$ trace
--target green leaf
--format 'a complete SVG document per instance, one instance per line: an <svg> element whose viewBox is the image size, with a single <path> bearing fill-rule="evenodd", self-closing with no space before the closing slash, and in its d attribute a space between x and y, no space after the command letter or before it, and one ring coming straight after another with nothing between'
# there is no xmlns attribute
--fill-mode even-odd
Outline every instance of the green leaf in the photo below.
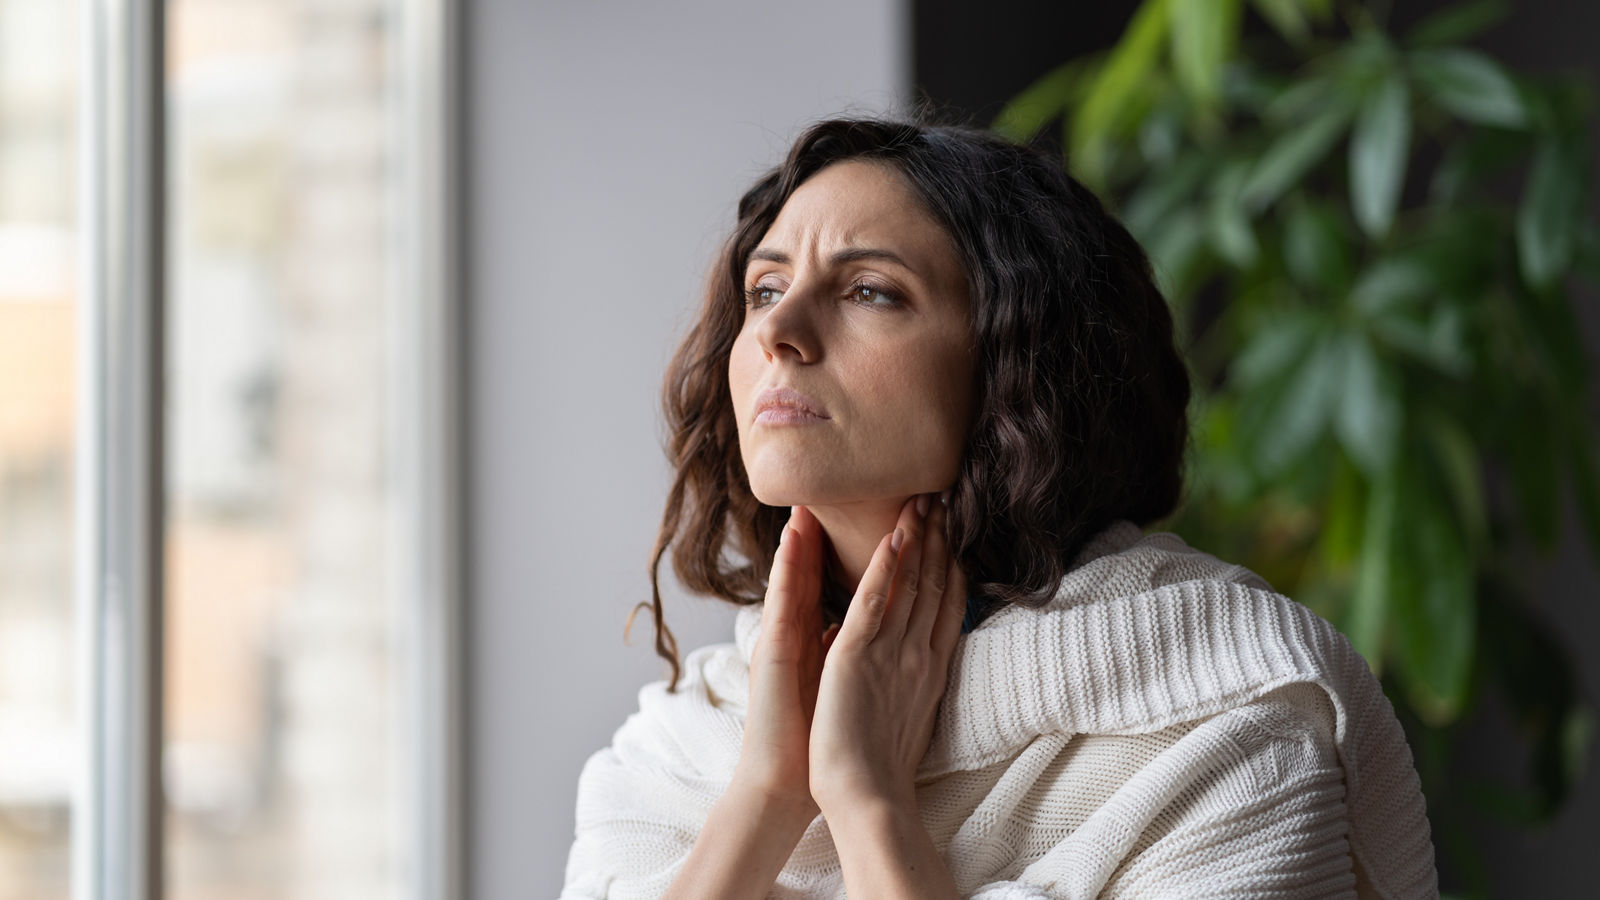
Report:
<svg viewBox="0 0 1600 900"><path fill-rule="evenodd" d="M1243 463L1239 447L1236 407L1233 396L1215 395L1203 397L1197 395L1194 416L1193 440L1198 452L1191 457L1191 465L1195 476L1213 487L1225 505L1242 503L1254 488L1251 474Z"/></svg>
<svg viewBox="0 0 1600 900"><path fill-rule="evenodd" d="M1292 128L1273 142L1254 165L1242 188L1242 200L1247 210L1258 211L1274 202L1288 188L1302 179L1306 172L1326 155L1342 133L1351 116L1351 109L1341 104L1330 107L1301 127Z"/></svg>
<svg viewBox="0 0 1600 900"><path fill-rule="evenodd" d="M1588 359L1582 336L1583 330L1576 316L1576 310L1563 291L1556 291L1524 298L1519 305L1522 316L1522 323L1530 336L1529 349L1536 354L1542 369L1554 377L1549 385L1551 409L1557 409L1571 398L1586 396L1590 382Z"/></svg>
<svg viewBox="0 0 1600 900"><path fill-rule="evenodd" d="M1350 176L1353 206L1356 221L1368 235L1378 239L1384 237L1391 226L1398 203L1409 153L1411 120L1409 109L1409 90L1403 75L1396 72L1376 91L1367 98L1355 123L1350 146Z"/></svg>
<svg viewBox="0 0 1600 900"><path fill-rule="evenodd" d="M1503 19L1509 11L1508 5L1501 0L1478 0L1478 2L1465 3L1433 14L1414 27L1405 38L1405 44L1420 48L1462 43L1472 39Z"/></svg>
<svg viewBox="0 0 1600 900"><path fill-rule="evenodd" d="M1534 159L1516 219L1516 234L1520 271L1525 281L1537 290L1548 287L1567 271L1572 262L1578 221L1585 195L1578 189L1582 179L1558 138L1551 136L1541 142Z"/></svg>
<svg viewBox="0 0 1600 900"><path fill-rule="evenodd" d="M1128 27L1088 86L1084 99L1070 123L1070 146L1075 154L1081 154L1087 145L1108 140L1127 130L1137 119L1138 108L1131 100L1147 81L1157 61L1167 33L1167 0L1145 0L1133 17Z"/></svg>
<svg viewBox="0 0 1600 900"><path fill-rule="evenodd" d="M1260 251L1250 221L1239 201L1240 186L1248 175L1247 160L1236 160L1225 165L1216 177L1209 206L1209 235L1213 246L1221 257L1236 267L1244 269L1254 265Z"/></svg>
<svg viewBox="0 0 1600 900"><path fill-rule="evenodd" d="M1356 579L1348 612L1342 628L1354 648L1366 661L1375 674L1382 673L1383 647L1386 638L1391 589L1391 573L1398 508L1398 492L1395 480L1385 479L1373 483L1368 493L1365 522Z"/></svg>
<svg viewBox="0 0 1600 900"><path fill-rule="evenodd" d="M1357 333L1346 333L1341 341L1344 360L1344 388L1334 422L1337 435L1351 457L1371 479L1377 480L1390 470L1395 456L1402 417L1400 385L1393 371L1382 363L1365 337Z"/></svg>
<svg viewBox="0 0 1600 900"><path fill-rule="evenodd" d="M1319 66L1317 60L1307 66L1312 71L1300 75L1282 88L1262 109L1262 119L1274 125L1283 126L1329 104L1334 97L1337 88L1336 73L1324 62Z"/></svg>
<svg viewBox="0 0 1600 900"><path fill-rule="evenodd" d="M1472 439L1461 426L1440 411L1431 410L1421 418L1436 460L1438 469L1448 494L1453 500L1465 536L1474 555L1489 544L1489 530L1483 478L1478 452Z"/></svg>
<svg viewBox="0 0 1600 900"><path fill-rule="evenodd" d="M1231 56L1238 37L1240 0L1169 0L1170 34L1174 68L1180 84L1189 95L1204 104L1213 103L1218 96L1223 65Z"/></svg>
<svg viewBox="0 0 1600 900"><path fill-rule="evenodd" d="M1278 72L1265 69L1249 58L1239 58L1237 56L1224 67L1221 89L1221 96L1224 104L1231 112L1260 115L1296 80Z"/></svg>
<svg viewBox="0 0 1600 900"><path fill-rule="evenodd" d="M1506 214L1499 208L1479 205L1434 209L1430 217L1421 223L1409 245L1408 255L1414 255L1428 266L1441 294L1466 298L1483 297L1488 285L1508 286L1500 264L1504 245L1511 240Z"/></svg>
<svg viewBox="0 0 1600 900"><path fill-rule="evenodd" d="M1419 50L1410 55L1411 70L1417 81L1437 103L1460 118L1473 122L1510 128L1521 128L1528 122L1527 108L1515 83L1499 64L1480 53L1459 48L1435 50Z"/></svg>
<svg viewBox="0 0 1600 900"><path fill-rule="evenodd" d="M1205 246L1206 226L1201 214L1196 209L1184 209L1166 217L1145 243L1153 266L1159 288L1169 301L1176 302L1185 288L1189 275Z"/></svg>
<svg viewBox="0 0 1600 900"><path fill-rule="evenodd" d="M1192 152L1180 157L1172 166L1154 171L1145 177L1121 211L1121 218L1130 231L1142 240L1155 229L1160 222L1193 194L1211 166L1211 159L1204 153Z"/></svg>
<svg viewBox="0 0 1600 900"><path fill-rule="evenodd" d="M1330 55L1337 84L1342 95L1353 103L1358 103L1389 78L1399 66L1399 52L1385 33L1373 27L1360 27L1352 34L1351 38Z"/></svg>
<svg viewBox="0 0 1600 900"><path fill-rule="evenodd" d="M1356 311L1363 317L1375 318L1415 308L1426 300L1435 287L1434 275L1430 267L1418 257L1406 255L1380 258L1361 273L1350 293L1351 301Z"/></svg>
<svg viewBox="0 0 1600 900"><path fill-rule="evenodd" d="M1463 323L1460 311L1453 307L1439 307L1426 323L1419 323L1405 316L1386 316L1374 318L1370 322L1372 333L1390 348L1433 368L1450 377L1463 378L1471 373L1473 360L1466 347Z"/></svg>
<svg viewBox="0 0 1600 900"><path fill-rule="evenodd" d="M1138 131L1138 145L1146 165L1157 171L1173 164L1182 143L1183 120L1182 111L1166 103L1163 108L1154 110L1146 116Z"/></svg>
<svg viewBox="0 0 1600 900"><path fill-rule="evenodd" d="M1440 163L1433 174L1429 188L1430 201L1443 209L1457 206L1468 188L1480 188L1505 167L1514 162L1520 164L1525 157L1529 141L1527 133L1494 130L1474 130L1450 142Z"/></svg>
<svg viewBox="0 0 1600 900"><path fill-rule="evenodd" d="M1341 458L1336 460L1327 491L1326 510L1318 544L1320 554L1332 566L1336 568L1353 565L1360 556L1363 532L1362 522L1366 514L1365 484L1358 471L1346 460Z"/></svg>
<svg viewBox="0 0 1600 900"><path fill-rule="evenodd" d="M1424 357L1442 372L1460 378L1470 374L1473 364L1473 359L1467 345L1465 315L1461 307L1453 305L1442 305L1436 309L1429 321Z"/></svg>
<svg viewBox="0 0 1600 900"><path fill-rule="evenodd" d="M1322 326L1319 318L1303 313L1292 312L1277 315L1252 331L1240 353L1233 359L1229 368L1229 382L1236 388L1246 390L1280 376L1294 363L1303 359Z"/></svg>
<svg viewBox="0 0 1600 900"><path fill-rule="evenodd" d="M1063 123L1063 145L1070 148L1067 158L1069 173L1096 193L1108 191L1111 165L1115 155L1114 142L1109 138L1097 136L1088 138L1074 145L1071 132L1071 121Z"/></svg>
<svg viewBox="0 0 1600 900"><path fill-rule="evenodd" d="M1340 379L1343 373L1343 355L1336 335L1320 336L1306 359L1295 369L1270 409L1257 443L1257 459L1264 475L1278 474L1298 460L1325 432L1335 406Z"/></svg>
<svg viewBox="0 0 1600 900"><path fill-rule="evenodd" d="M1309 27L1298 0L1252 0L1252 4L1257 10L1287 41L1296 46L1302 46L1309 36Z"/></svg>
<svg viewBox="0 0 1600 900"><path fill-rule="evenodd" d="M1006 104L993 122L993 129L1014 141L1024 143L1033 139L1051 120L1071 107L1103 59L1103 55L1096 54L1092 56L1079 58L1051 70Z"/></svg>
<svg viewBox="0 0 1600 900"><path fill-rule="evenodd" d="M1306 200L1294 203L1284 229L1284 259L1291 276L1312 295L1341 294L1351 280L1351 254L1339 216L1322 202Z"/></svg>
<svg viewBox="0 0 1600 900"><path fill-rule="evenodd" d="M1402 485L1398 528L1406 553L1396 557L1391 573L1393 594L1391 603L1400 670L1408 689L1408 698L1425 721L1437 727L1455 720L1466 703L1476 639L1476 567L1438 494L1424 475L1413 466Z"/></svg>
<svg viewBox="0 0 1600 900"><path fill-rule="evenodd" d="M1212 245L1219 255L1236 267L1246 269L1254 264L1259 254L1259 247L1248 219L1238 207L1231 204L1217 203L1212 206L1209 232Z"/></svg>

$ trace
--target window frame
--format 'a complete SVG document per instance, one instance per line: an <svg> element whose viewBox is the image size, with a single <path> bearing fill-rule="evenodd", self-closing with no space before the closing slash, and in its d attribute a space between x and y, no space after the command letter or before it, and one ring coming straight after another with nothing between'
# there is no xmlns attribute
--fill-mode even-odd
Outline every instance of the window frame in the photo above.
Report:
<svg viewBox="0 0 1600 900"><path fill-rule="evenodd" d="M390 385L402 514L395 518L406 530L391 546L405 548L397 557L411 569L396 579L409 609L412 676L410 703L399 708L414 710L413 839L417 864L414 895L419 900L466 898L464 736L466 732L463 663L465 576L463 567L465 398L462 368L461 190L461 103L460 5L450 0L390 0L399 14L392 83L400 87L394 116L395 146L402 149L393 207L401 227L398 251L391 256L397 293L396 344L413 365L397 364Z"/></svg>

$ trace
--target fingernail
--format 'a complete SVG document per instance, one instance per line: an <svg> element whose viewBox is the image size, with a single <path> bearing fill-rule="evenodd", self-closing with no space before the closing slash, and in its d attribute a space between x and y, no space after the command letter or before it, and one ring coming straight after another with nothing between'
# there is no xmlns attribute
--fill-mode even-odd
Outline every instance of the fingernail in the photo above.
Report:
<svg viewBox="0 0 1600 900"><path fill-rule="evenodd" d="M798 506L791 506L790 520L792 520L795 516L797 514Z"/></svg>
<svg viewBox="0 0 1600 900"><path fill-rule="evenodd" d="M916 506L919 516L925 516L927 512L929 504L929 494L922 494L917 497Z"/></svg>
<svg viewBox="0 0 1600 900"><path fill-rule="evenodd" d="M941 505L948 506L950 491L951 490L947 489L940 493L940 499Z"/></svg>
<svg viewBox="0 0 1600 900"><path fill-rule="evenodd" d="M893 552L898 553L903 540L903 529L897 527L895 530L891 539L891 548Z"/></svg>

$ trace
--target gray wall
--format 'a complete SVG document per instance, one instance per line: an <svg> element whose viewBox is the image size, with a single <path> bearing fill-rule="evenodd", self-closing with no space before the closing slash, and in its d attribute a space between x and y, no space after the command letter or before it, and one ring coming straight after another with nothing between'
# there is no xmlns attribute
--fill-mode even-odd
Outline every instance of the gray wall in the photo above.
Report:
<svg viewBox="0 0 1600 900"><path fill-rule="evenodd" d="M475 898L538 897L558 894L572 835L576 779L581 767L637 706L638 687L667 673L654 651L649 617L642 612L625 647L621 628L631 606L650 597L645 567L668 488L657 396L666 361L696 306L703 274L732 217L737 196L761 170L777 161L801 124L830 113L898 108L909 89L904 0L821 0L804 5L724 0L581 2L574 0L475 0L466 14L466 225L469 512L469 870ZM663 598L681 651L731 638L731 610L674 590Z"/></svg>

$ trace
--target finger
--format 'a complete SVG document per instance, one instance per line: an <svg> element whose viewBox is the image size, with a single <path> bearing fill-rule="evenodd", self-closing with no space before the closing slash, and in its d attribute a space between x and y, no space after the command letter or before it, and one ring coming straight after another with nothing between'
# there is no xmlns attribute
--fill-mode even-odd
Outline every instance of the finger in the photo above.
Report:
<svg viewBox="0 0 1600 900"><path fill-rule="evenodd" d="M952 557L948 563L946 592L939 606L939 617L935 627L933 639L935 651L941 659L949 659L961 634L961 627L967 611L968 599L968 581L958 559Z"/></svg>
<svg viewBox="0 0 1600 900"><path fill-rule="evenodd" d="M881 539L870 561L848 609L837 640L860 646L869 643L878 635L888 603L898 555L891 545L892 534Z"/></svg>
<svg viewBox="0 0 1600 900"><path fill-rule="evenodd" d="M792 524L786 524L776 550L769 578L762 618L762 642L767 645L768 659L774 662L797 662L802 650L803 619L807 605L815 605L815 599L807 596L811 589L802 560L802 540Z"/></svg>
<svg viewBox="0 0 1600 900"><path fill-rule="evenodd" d="M925 495L914 495L902 506L897 527L901 530L903 537L887 610L880 631L885 638L898 642L904 638L911 612L917 604L922 571L924 520L924 511L928 505Z"/></svg>
<svg viewBox="0 0 1600 900"><path fill-rule="evenodd" d="M804 596L812 600L820 617L820 602L823 572L822 559L823 545L821 524L806 506L798 505L791 508L790 528L794 529L797 547L796 560L799 573L805 585Z"/></svg>
<svg viewBox="0 0 1600 900"><path fill-rule="evenodd" d="M948 571L946 524L948 512L944 504L934 499L931 504L924 529L919 596L911 611L906 636L907 641L918 641L920 646L931 646L931 636L946 592Z"/></svg>

